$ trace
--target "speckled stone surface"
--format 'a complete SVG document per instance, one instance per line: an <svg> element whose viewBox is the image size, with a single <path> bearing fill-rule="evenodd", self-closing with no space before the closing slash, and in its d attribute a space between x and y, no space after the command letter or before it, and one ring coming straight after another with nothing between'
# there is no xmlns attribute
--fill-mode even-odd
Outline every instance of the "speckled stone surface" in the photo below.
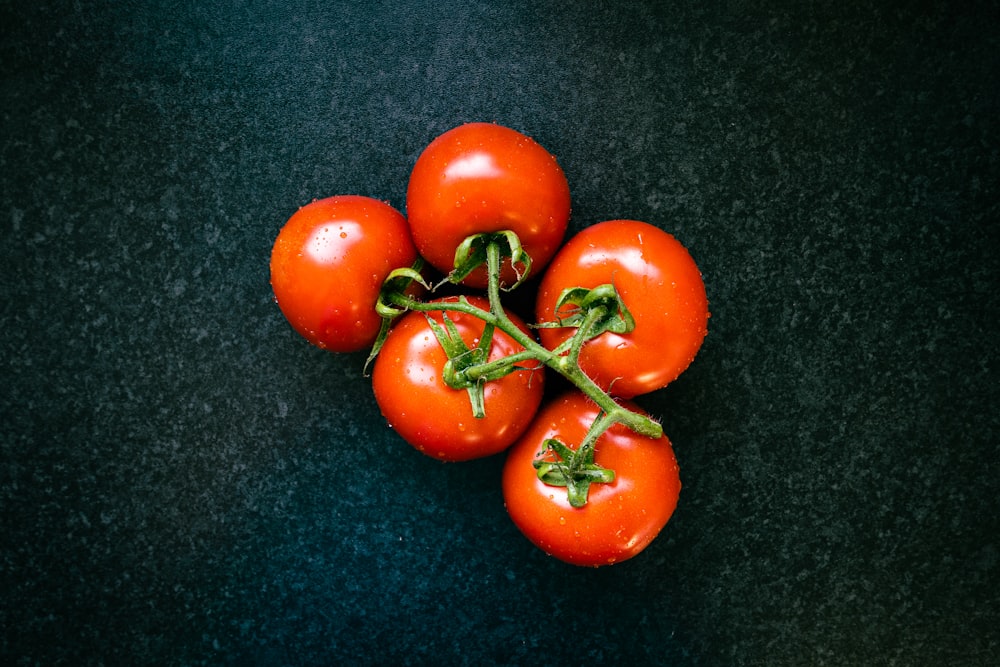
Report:
<svg viewBox="0 0 1000 667"><path fill-rule="evenodd" d="M997 350L1000 199L1000 12L992 2L334 2L0 2L0 225L0 357L0 660L3 664L364 665L992 665L1000 658L1000 540ZM337 193L371 194L403 209L408 172L423 146L439 133L466 120L496 121L529 133L558 157L574 194L573 230L613 216L649 220L681 238L703 269L712 305L711 332L696 363L673 386L639 401L662 419L678 453L684 485L679 508L663 534L637 559L597 571L566 566L534 549L507 519L499 490L500 458L447 466L421 456L386 429L362 372L363 355L326 355L295 336L270 299L267 264L272 241L284 220L305 201Z"/></svg>

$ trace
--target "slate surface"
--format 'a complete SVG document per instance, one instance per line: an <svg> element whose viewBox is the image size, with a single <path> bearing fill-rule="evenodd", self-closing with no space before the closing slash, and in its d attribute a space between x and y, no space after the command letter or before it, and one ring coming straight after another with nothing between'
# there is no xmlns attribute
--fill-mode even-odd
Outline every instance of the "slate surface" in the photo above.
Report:
<svg viewBox="0 0 1000 667"><path fill-rule="evenodd" d="M1000 656L997 369L1000 67L996 3L602 2L199 2L0 2L1 161L0 399L0 657L5 664L311 664L988 665ZM470 120L496 121L532 135L560 159L574 194L573 230L616 216L648 220L679 236L702 266L712 304L711 334L693 367L671 387L641 400L674 439L685 485L678 511L660 538L635 560L598 570L567 567L532 548L507 519L497 485L502 457L461 465L441 465L415 453L385 427L362 372L363 355L326 355L296 338L270 299L267 265L271 243L284 219L310 199L344 192L377 196L402 209L408 172L423 146L443 130Z"/></svg>

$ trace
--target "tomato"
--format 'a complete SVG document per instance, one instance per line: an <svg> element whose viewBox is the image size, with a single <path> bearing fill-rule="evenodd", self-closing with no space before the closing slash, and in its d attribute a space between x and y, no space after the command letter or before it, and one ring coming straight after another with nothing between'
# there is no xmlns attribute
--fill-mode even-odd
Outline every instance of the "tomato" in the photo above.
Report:
<svg viewBox="0 0 1000 667"><path fill-rule="evenodd" d="M670 234L648 223L631 220L611 220L593 225L571 238L553 259L540 283L536 304L537 323L554 322L556 304L563 290L572 287L593 288L603 284L613 284L635 321L635 328L629 333L605 332L585 343L579 358L581 369L604 389L617 396L629 398L664 387L679 376L693 361L707 333L708 303L702 275L687 249ZM538 337L547 348L553 349L576 332L575 327L541 328Z"/></svg>
<svg viewBox="0 0 1000 667"><path fill-rule="evenodd" d="M406 221L400 212L383 202L363 196L345 195L317 200L298 209L283 226L274 243L270 266L272 287L279 307L294 329L311 343L321 348L337 352L355 352L372 345L380 329L381 319L374 309L383 282L392 270L412 265L417 256Z"/></svg>
<svg viewBox="0 0 1000 667"><path fill-rule="evenodd" d="M429 263L445 274L453 269L456 250L466 237L476 234L511 230L517 234L524 250L531 258L533 274L545 266L563 240L570 216L570 193L565 175L553 156L532 139L512 129L490 123L469 123L446 132L431 142L417 159L408 184L406 213L418 251ZM480 267L462 282L467 286L481 288L487 284L486 271ZM505 264L500 278L506 285L514 284L516 275L508 260Z"/></svg>
<svg viewBox="0 0 1000 667"><path fill-rule="evenodd" d="M594 462L615 472L614 482L591 484L586 505L577 509L570 505L565 488L549 485L539 480L532 462L539 458L552 457L545 449L546 439L555 438L575 451L598 414L598 407L580 392L574 390L560 396L542 408L527 431L509 450L502 474L502 489L507 511L518 529L534 544L550 555L574 565L599 566L624 561L637 555L661 532L676 508L681 486L677 462L669 439L665 436L656 439L638 435L620 424L614 425L596 441ZM639 408L627 402L621 404L640 413Z"/></svg>
<svg viewBox="0 0 1000 667"><path fill-rule="evenodd" d="M544 386L543 369L519 370L485 384L484 417L474 418L468 391L449 387L442 378L442 370L448 358L438 341L423 312L409 312L394 324L374 363L372 379L376 401L389 424L405 440L424 454L445 461L461 461L493 455L505 449L524 431L540 405ZM485 323L474 315L452 312L447 316L455 325L463 341L471 348L476 346L484 331ZM493 360L523 351L521 345L499 330L495 330L487 359ZM489 302L483 297L469 296L468 302L488 311ZM523 331L528 331L523 322L513 314L507 315ZM435 311L429 315L438 323L443 323L442 311ZM457 297L444 298L453 302Z"/></svg>

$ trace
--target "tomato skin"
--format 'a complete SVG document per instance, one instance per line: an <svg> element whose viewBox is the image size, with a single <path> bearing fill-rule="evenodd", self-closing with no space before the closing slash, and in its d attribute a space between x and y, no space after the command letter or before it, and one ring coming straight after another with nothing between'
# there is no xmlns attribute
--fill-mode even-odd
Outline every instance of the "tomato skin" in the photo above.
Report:
<svg viewBox="0 0 1000 667"><path fill-rule="evenodd" d="M659 534L675 510L681 487L678 465L669 439L664 435L657 439L641 436L621 425L615 424L596 442L594 463L616 471L614 482L591 484L587 504L580 509L570 506L565 488L547 485L538 479L533 462L543 450L546 439L555 438L575 451L598 413L598 407L581 393L573 390L558 397L540 410L532 425L509 450L502 474L502 489L507 510L514 523L529 540L548 554L568 563L584 566L600 566L620 562L636 556ZM631 403L621 403L638 412L642 412Z"/></svg>
<svg viewBox="0 0 1000 667"><path fill-rule="evenodd" d="M588 227L569 240L553 259L540 283L536 306L536 319L539 323L555 321L554 310L561 291L576 286L591 288L612 282L636 321L634 330L627 334L604 333L586 342L580 356L580 366L598 385L617 396L629 398L664 387L678 377L693 361L707 333L708 303L702 275L687 249L670 234L648 223L632 220L611 220ZM573 328L543 328L538 331L541 342L552 350L574 333Z"/></svg>
<svg viewBox="0 0 1000 667"><path fill-rule="evenodd" d="M511 445L527 427L540 405L544 388L544 369L516 371L485 385L484 418L474 418L467 390L447 387L440 374L448 357L439 344L423 313L410 311L394 324L374 363L372 379L376 401L389 424L406 441L424 454L443 461L463 461L497 454ZM453 312L447 315L455 324L462 338L470 348L476 346L484 329L483 321L471 315ZM501 331L495 329L489 359L493 360L523 351L523 347ZM489 302L483 297L467 296L468 302L488 311ZM529 331L522 321L512 314L507 314L524 332ZM439 324L443 321L441 311L430 314Z"/></svg>
<svg viewBox="0 0 1000 667"><path fill-rule="evenodd" d="M393 269L412 265L417 256L406 221L401 213L386 203L365 196L343 195L313 201L297 210L284 225L274 242L270 263L271 283L278 306L294 329L313 345L334 352L355 352L371 346L377 336L382 321L374 309L383 281Z"/></svg>
<svg viewBox="0 0 1000 667"><path fill-rule="evenodd" d="M473 234L511 230L517 233L524 249L532 260L532 274L536 276L557 250L564 237L570 214L570 191L565 175L553 156L532 139L512 129L491 123L469 123L447 131L432 141L417 159L408 184L406 213L418 251L434 267L446 274L453 270L455 251L464 239ZM486 272L480 267L462 282L467 286L481 288L487 286ZM515 272L507 261L500 277L505 284L514 284Z"/></svg>

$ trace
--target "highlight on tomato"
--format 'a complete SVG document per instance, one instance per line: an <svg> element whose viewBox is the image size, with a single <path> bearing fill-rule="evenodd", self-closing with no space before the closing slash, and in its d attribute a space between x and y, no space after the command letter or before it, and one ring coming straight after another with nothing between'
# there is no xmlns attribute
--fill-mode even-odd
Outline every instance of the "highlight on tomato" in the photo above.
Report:
<svg viewBox="0 0 1000 667"><path fill-rule="evenodd" d="M494 123L468 123L449 130L432 141L419 156L412 170L407 191L406 214L417 250L429 263L444 274L450 274L455 266L456 252L467 237L513 230L531 261L531 270L537 272L545 266L564 238L570 214L570 190L563 171L553 156L533 139L515 130ZM467 275L461 282L468 287L483 288L487 283L486 271L481 267ZM508 286L518 281L520 269L506 261L501 274L501 281Z"/></svg>
<svg viewBox="0 0 1000 667"><path fill-rule="evenodd" d="M444 461L463 461L496 454L506 449L523 433L540 406L544 388L544 371L537 364L515 369L499 378L477 383L468 389L449 386L445 379L446 365L450 371L465 361L478 363L493 361L523 352L522 346L500 330L493 330L488 338L484 334L486 322L468 313L434 311L428 314L412 311L403 316L393 325L374 362L372 380L376 400L389 425L408 443L426 455ZM453 361L437 336L443 335L452 337L445 344L463 349ZM462 297L471 305L489 311L489 302L482 296ZM518 317L508 312L507 316L527 335L528 329ZM476 417L474 393L479 390L482 416ZM458 296L429 302L458 302Z"/></svg>
<svg viewBox="0 0 1000 667"><path fill-rule="evenodd" d="M370 347L378 335L383 321L374 309L383 282L392 270L412 265L418 256L402 213L384 202L358 195L342 195L316 200L299 208L282 227L273 245L270 264L271 285L279 308L295 330L313 345L334 352L355 352Z"/></svg>
<svg viewBox="0 0 1000 667"><path fill-rule="evenodd" d="M515 525L534 544L548 554L568 563L584 566L599 566L622 562L642 552L662 530L675 510L681 487L679 469L671 443L665 435L658 438L642 436L620 424L613 425L597 439L594 449L594 463L606 470L614 470L613 481L590 484L587 503L581 507L571 506L565 489L542 482L536 471L536 464L542 462L557 463L547 441L554 439L575 451L599 415L598 407L581 392L572 389L542 407L531 426L509 450L502 473L502 490L506 508ZM623 401L623 406L643 414L637 406Z"/></svg>
<svg viewBox="0 0 1000 667"><path fill-rule="evenodd" d="M677 378L692 362L706 337L709 314L706 292L701 272L688 251L674 236L646 222L631 220L609 220L586 228L570 239L553 258L539 285L535 312L541 343L554 351L577 331L573 326L558 326L562 319L572 314L572 307L559 306L564 291L577 287L593 288L612 284L635 324L628 333L606 331L584 342L579 357L580 368L603 389L616 396L629 398L662 388Z"/></svg>

